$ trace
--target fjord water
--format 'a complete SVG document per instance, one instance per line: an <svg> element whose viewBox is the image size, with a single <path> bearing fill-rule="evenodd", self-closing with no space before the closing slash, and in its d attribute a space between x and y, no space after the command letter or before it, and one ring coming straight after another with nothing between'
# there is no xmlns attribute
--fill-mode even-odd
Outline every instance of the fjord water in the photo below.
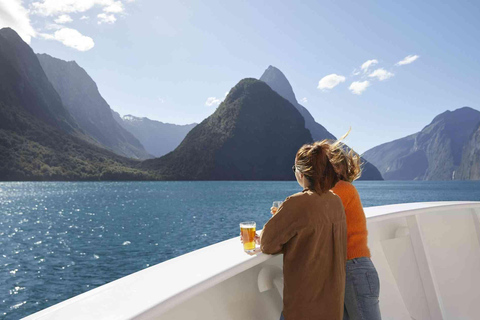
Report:
<svg viewBox="0 0 480 320"><path fill-rule="evenodd" d="M282 200L287 196L301 190L296 182L12 182L0 184L0 299L1 303L0 318L18 319L91 289L147 267L200 248L239 235L238 222L254 220L260 228L270 218L269 209L274 200ZM463 200L480 201L480 181L458 181L438 182L416 181L401 182L397 181L355 182L365 207L408 202ZM240 242L238 250L243 250Z"/></svg>

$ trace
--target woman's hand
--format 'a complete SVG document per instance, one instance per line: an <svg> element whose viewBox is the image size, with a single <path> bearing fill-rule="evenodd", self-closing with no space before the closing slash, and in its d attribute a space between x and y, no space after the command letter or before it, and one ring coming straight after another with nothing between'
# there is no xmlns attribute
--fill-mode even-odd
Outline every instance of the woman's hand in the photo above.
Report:
<svg viewBox="0 0 480 320"><path fill-rule="evenodd" d="M261 252L260 246L261 244L261 240L260 236L256 233L255 234L254 240L256 244L256 248L252 251L246 252L248 254L252 256L257 254ZM243 237L241 233L240 234L240 240L242 244L243 242Z"/></svg>
<svg viewBox="0 0 480 320"><path fill-rule="evenodd" d="M255 235L254 239L256 244L258 245L262 244L261 243L260 244L261 240L258 234L256 232ZM243 237L241 232L240 234L240 240L243 245Z"/></svg>

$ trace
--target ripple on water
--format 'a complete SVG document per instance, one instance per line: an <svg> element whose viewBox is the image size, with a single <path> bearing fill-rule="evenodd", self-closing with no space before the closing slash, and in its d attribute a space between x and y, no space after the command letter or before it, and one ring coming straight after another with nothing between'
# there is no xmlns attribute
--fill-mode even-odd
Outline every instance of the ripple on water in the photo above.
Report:
<svg viewBox="0 0 480 320"><path fill-rule="evenodd" d="M16 304L10 307L10 309L17 309L26 304L28 302L24 301L23 302Z"/></svg>
<svg viewBox="0 0 480 320"><path fill-rule="evenodd" d="M10 295L14 295L17 294L21 291L25 289L25 287L15 286L17 287L12 288L14 289L9 290Z"/></svg>

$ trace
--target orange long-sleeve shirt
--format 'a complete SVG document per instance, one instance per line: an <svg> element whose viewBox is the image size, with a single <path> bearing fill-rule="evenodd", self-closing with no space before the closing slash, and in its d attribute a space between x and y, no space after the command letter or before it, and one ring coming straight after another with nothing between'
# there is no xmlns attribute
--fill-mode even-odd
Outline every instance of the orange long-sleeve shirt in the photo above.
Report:
<svg viewBox="0 0 480 320"><path fill-rule="evenodd" d="M344 181L339 181L332 190L336 194L341 198L345 210L347 226L347 258L348 260L361 257L371 257L370 251L367 245L367 238L368 234L366 224L366 219L361 202L360 197L355 187L351 183Z"/></svg>

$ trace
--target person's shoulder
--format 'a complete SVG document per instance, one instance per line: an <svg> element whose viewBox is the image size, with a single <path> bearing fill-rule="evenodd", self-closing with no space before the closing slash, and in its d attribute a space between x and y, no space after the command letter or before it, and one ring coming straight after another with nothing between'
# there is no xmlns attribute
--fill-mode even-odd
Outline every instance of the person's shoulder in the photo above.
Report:
<svg viewBox="0 0 480 320"><path fill-rule="evenodd" d="M337 201L342 202L341 199L341 197L332 190L329 190L329 191L325 193L325 197L328 201L339 202Z"/></svg>
<svg viewBox="0 0 480 320"><path fill-rule="evenodd" d="M357 189L355 187L352 183L346 181L340 180L340 182L339 180L333 189L332 189L334 193L351 194L355 194L357 193Z"/></svg>
<svg viewBox="0 0 480 320"><path fill-rule="evenodd" d="M332 214L339 213L344 213L344 206L341 197L333 192L334 191L330 190L320 195L319 202L316 202L317 206L316 206L320 211L320 207L321 208L325 209ZM321 206L318 204L322 204Z"/></svg>
<svg viewBox="0 0 480 320"><path fill-rule="evenodd" d="M303 191L293 194L287 197L284 202L285 203L292 205L301 205L301 204L309 202L309 201L314 194L315 193L309 190L303 190Z"/></svg>
<svg viewBox="0 0 480 320"><path fill-rule="evenodd" d="M306 197L306 192L302 191L291 195L286 198L285 201L290 201L290 202L299 200Z"/></svg>

